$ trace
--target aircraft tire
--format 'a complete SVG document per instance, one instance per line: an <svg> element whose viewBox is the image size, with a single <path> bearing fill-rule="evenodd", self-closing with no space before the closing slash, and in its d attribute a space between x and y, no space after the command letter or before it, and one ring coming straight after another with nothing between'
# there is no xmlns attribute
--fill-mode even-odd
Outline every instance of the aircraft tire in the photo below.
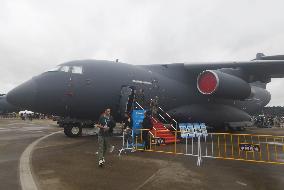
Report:
<svg viewBox="0 0 284 190"><path fill-rule="evenodd" d="M64 125L64 134L69 137L76 137L81 136L82 132L82 128L79 126L73 125L69 126L71 125Z"/></svg>

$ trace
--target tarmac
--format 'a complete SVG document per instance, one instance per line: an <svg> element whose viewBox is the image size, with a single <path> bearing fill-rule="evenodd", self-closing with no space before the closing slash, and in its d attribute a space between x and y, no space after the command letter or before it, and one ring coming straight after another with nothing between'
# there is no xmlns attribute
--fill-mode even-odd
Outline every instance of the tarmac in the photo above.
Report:
<svg viewBox="0 0 284 190"><path fill-rule="evenodd" d="M150 152L145 152L137 151L133 153L127 152L118 157L118 151L121 147L121 138L117 137L111 137L111 144L116 146L115 151L106 155L106 163L103 168L99 167L96 152L98 148L96 136L84 136L77 138L68 138L61 131L40 141L32 150L30 167L34 179L38 189L45 190L66 190L93 189L104 190L118 190L122 189L139 190L154 189L158 190L167 189L256 189L283 189L284 185L284 165L279 165L260 163L252 163L240 161L206 158L200 167L196 166L196 157ZM1 119L0 124L0 189L21 189L20 177L23 173L19 169L19 164L21 156L25 149L34 141L49 134L63 130L56 126L54 122L50 121L35 121L7 120ZM284 129L269 129L250 128L244 132L249 133L284 135Z"/></svg>

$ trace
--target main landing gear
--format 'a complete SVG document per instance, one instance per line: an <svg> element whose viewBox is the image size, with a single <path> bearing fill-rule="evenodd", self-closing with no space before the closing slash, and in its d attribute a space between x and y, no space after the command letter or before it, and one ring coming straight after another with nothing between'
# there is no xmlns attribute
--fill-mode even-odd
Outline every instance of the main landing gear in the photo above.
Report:
<svg viewBox="0 0 284 190"><path fill-rule="evenodd" d="M69 137L76 137L81 136L82 132L82 128L80 124L76 123L78 124L75 123L73 124L66 124L62 127L64 127L64 134Z"/></svg>

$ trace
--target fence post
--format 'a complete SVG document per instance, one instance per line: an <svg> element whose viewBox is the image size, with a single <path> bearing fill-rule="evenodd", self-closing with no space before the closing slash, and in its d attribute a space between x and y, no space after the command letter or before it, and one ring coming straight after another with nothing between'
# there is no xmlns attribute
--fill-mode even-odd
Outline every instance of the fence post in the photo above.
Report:
<svg viewBox="0 0 284 190"><path fill-rule="evenodd" d="M231 133L231 141L232 151L231 149L232 153L232 158L234 158L234 148L233 135Z"/></svg>
<svg viewBox="0 0 284 190"><path fill-rule="evenodd" d="M266 145L267 152L267 156L269 162L270 161L270 157L269 150L268 140L266 136L266 143L267 147Z"/></svg>
<svg viewBox="0 0 284 190"><path fill-rule="evenodd" d="M262 161L262 153L261 146L260 145L259 157L260 157L260 161ZM258 140L259 146L260 144L260 136L258 136Z"/></svg>
<svg viewBox="0 0 284 190"><path fill-rule="evenodd" d="M276 161L278 160L278 156L277 149L276 141L275 140L276 138L274 136L274 140L275 148L274 146L275 151L275 155Z"/></svg>
<svg viewBox="0 0 284 190"><path fill-rule="evenodd" d="M176 155L176 146L177 142L176 144L177 136L177 131L175 131L175 139L174 143L175 143L174 148L174 152Z"/></svg>
<svg viewBox="0 0 284 190"><path fill-rule="evenodd" d="M207 151L207 136L205 136L205 140L206 152L205 156L206 154L206 158L208 156Z"/></svg>
<svg viewBox="0 0 284 190"><path fill-rule="evenodd" d="M200 141L201 135L198 135L198 153L197 166L200 166L202 161L201 145Z"/></svg>
<svg viewBox="0 0 284 190"><path fill-rule="evenodd" d="M240 153L240 146L239 148L240 141L239 134L238 137L238 154L239 158L241 158Z"/></svg>
<svg viewBox="0 0 284 190"><path fill-rule="evenodd" d="M193 156L193 145L194 141L193 140L193 136L192 139L192 151L191 152Z"/></svg>
<svg viewBox="0 0 284 190"><path fill-rule="evenodd" d="M226 149L227 146L226 141L226 134L224 134L224 158L226 158L227 147Z"/></svg>
<svg viewBox="0 0 284 190"><path fill-rule="evenodd" d="M152 135L150 135L150 150L152 150Z"/></svg>
<svg viewBox="0 0 284 190"><path fill-rule="evenodd" d="M188 141L187 143L188 139L188 135L185 139L186 139L186 152L185 150L187 156L188 150L187 152L188 148Z"/></svg>
<svg viewBox="0 0 284 190"><path fill-rule="evenodd" d="M253 137L251 134L251 144L254 144ZM253 159L256 160L255 157L255 152L253 150Z"/></svg>
<svg viewBox="0 0 284 190"><path fill-rule="evenodd" d="M214 139L212 138L214 138L213 135L214 134L211 134L212 146L212 157L214 157Z"/></svg>
<svg viewBox="0 0 284 190"><path fill-rule="evenodd" d="M139 137L135 135L135 140L136 144L135 142L136 150L138 149L138 144L137 146L138 140L137 138Z"/></svg>
<svg viewBox="0 0 284 190"><path fill-rule="evenodd" d="M218 136L218 157L221 157L220 148L220 147L219 134Z"/></svg>

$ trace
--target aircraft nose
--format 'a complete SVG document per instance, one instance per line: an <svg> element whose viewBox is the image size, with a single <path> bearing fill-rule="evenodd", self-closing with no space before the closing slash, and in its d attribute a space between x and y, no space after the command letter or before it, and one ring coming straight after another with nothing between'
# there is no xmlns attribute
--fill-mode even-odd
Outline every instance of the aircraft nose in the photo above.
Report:
<svg viewBox="0 0 284 190"><path fill-rule="evenodd" d="M7 95L7 101L17 107L33 110L32 109L35 102L36 94L36 82L32 79L28 81L11 90Z"/></svg>

